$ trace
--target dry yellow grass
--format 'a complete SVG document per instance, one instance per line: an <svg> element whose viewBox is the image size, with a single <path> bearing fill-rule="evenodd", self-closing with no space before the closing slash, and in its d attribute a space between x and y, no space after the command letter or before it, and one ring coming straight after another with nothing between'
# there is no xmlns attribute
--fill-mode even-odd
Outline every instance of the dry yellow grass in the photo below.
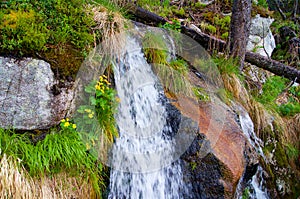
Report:
<svg viewBox="0 0 300 199"><path fill-rule="evenodd" d="M94 192L91 184L89 184L87 180L82 177L71 177L64 173L57 174L51 177L44 177L39 179L30 177L24 168L19 166L18 161L10 157L8 157L4 154L0 162L0 198L7 199L5 198L28 199L65 199L76 198L81 199L92 198L96 198L95 192Z"/></svg>
<svg viewBox="0 0 300 199"><path fill-rule="evenodd" d="M96 24L96 25L93 30L97 30L100 31L101 35L104 39L101 44L101 50L103 50L102 54L103 53L107 54L112 55L120 53L123 46L125 42L125 38L123 34L125 30L126 22L125 18L119 13L117 12L110 11L102 6L92 7L89 6L88 9L93 15L93 18ZM95 44L96 46L96 41Z"/></svg>

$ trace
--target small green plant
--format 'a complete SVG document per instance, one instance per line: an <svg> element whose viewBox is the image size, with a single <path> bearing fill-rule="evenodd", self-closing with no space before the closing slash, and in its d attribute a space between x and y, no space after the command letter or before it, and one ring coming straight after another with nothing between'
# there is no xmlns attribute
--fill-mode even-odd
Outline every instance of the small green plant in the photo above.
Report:
<svg viewBox="0 0 300 199"><path fill-rule="evenodd" d="M228 39L229 34L230 33L226 32L221 35L221 39L226 40Z"/></svg>
<svg viewBox="0 0 300 199"><path fill-rule="evenodd" d="M265 7L263 8L268 8L268 2L265 0L258 0L258 1L257 5L260 6Z"/></svg>
<svg viewBox="0 0 300 199"><path fill-rule="evenodd" d="M203 88L199 87L194 87L193 90L195 95L200 101L204 101L205 102L210 101L210 97L209 95Z"/></svg>
<svg viewBox="0 0 300 199"><path fill-rule="evenodd" d="M219 70L220 74L234 74L238 76L240 76L240 73L236 60L232 58L226 58L221 56L219 57L214 57L213 60L214 62L217 66Z"/></svg>
<svg viewBox="0 0 300 199"><path fill-rule="evenodd" d="M164 25L160 25L160 27L168 30L174 30L180 32L181 30L181 25L179 21L177 20L173 20L172 23L165 23Z"/></svg>
<svg viewBox="0 0 300 199"><path fill-rule="evenodd" d="M246 187L243 192L242 199L249 199L250 197L250 192L248 187Z"/></svg>
<svg viewBox="0 0 300 199"><path fill-rule="evenodd" d="M81 116L82 120L78 121L77 123L81 121L85 123L80 123L80 129L77 129L81 132L85 132L86 127L92 125L96 125L95 128L99 126L108 140L112 142L114 138L118 136L118 133L116 127L116 122L114 116L116 112L119 99L116 96L116 91L111 87L106 75L100 76L98 81L93 81L85 87L85 91L89 96L89 101L87 105L83 105L79 107L77 111ZM87 132L88 134L91 132ZM91 127L88 128L91 129Z"/></svg>
<svg viewBox="0 0 300 199"><path fill-rule="evenodd" d="M197 163L192 161L191 160L190 165L193 172L197 167Z"/></svg>
<svg viewBox="0 0 300 199"><path fill-rule="evenodd" d="M196 2L194 5L195 9L202 9L206 7L207 5L200 2Z"/></svg>
<svg viewBox="0 0 300 199"><path fill-rule="evenodd" d="M265 47L261 46L255 46L252 51L252 52L256 53L258 49L263 49Z"/></svg>
<svg viewBox="0 0 300 199"><path fill-rule="evenodd" d="M217 32L217 28L214 26L210 24L206 27L206 28L209 32L215 34Z"/></svg>

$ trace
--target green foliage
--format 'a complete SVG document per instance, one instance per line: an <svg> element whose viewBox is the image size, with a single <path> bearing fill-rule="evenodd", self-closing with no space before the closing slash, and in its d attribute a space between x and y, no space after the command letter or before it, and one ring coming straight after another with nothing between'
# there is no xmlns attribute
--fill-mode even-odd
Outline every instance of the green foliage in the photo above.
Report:
<svg viewBox="0 0 300 199"><path fill-rule="evenodd" d="M174 15L178 15L180 17L184 17L185 16L185 12L184 8L181 7L178 11L177 7L176 9L173 9L173 12L176 14Z"/></svg>
<svg viewBox="0 0 300 199"><path fill-rule="evenodd" d="M103 180L102 167L101 163L97 161L97 158L86 152L86 147L82 142L79 134L75 130L73 124L69 121L65 121L62 125L62 129L58 131L57 129L52 129L50 133L46 135L45 139L34 144L32 143L27 134L18 134L12 131L0 129L0 146L1 152L0 156L4 154L22 160L18 162L29 172L29 174L34 177L40 177L44 175L51 175L62 172L65 172L72 176L83 176L92 183L93 187L99 196L102 186L104 185Z"/></svg>
<svg viewBox="0 0 300 199"><path fill-rule="evenodd" d="M250 197L250 192L248 187L246 187L243 192L242 199L249 199Z"/></svg>
<svg viewBox="0 0 300 199"><path fill-rule="evenodd" d="M268 78L266 82L264 83L263 88L263 94L257 97L257 101L258 101L265 105L274 103L278 96L283 90L286 86L286 84L287 80L281 77L277 76L273 76L269 78Z"/></svg>
<svg viewBox="0 0 300 199"><path fill-rule="evenodd" d="M258 1L257 5L260 6L265 7L263 8L268 8L268 2L265 0L258 0Z"/></svg>
<svg viewBox="0 0 300 199"><path fill-rule="evenodd" d="M288 102L290 103L283 104L278 107L278 109L279 113L283 116L293 116L299 113L300 113L300 104L298 103L292 103Z"/></svg>
<svg viewBox="0 0 300 199"><path fill-rule="evenodd" d="M192 161L190 162L190 166L193 172L197 167L197 163Z"/></svg>
<svg viewBox="0 0 300 199"><path fill-rule="evenodd" d="M172 23L166 23L163 25L158 26L167 30L174 30L180 32L181 30L181 25L179 21L177 20L173 20Z"/></svg>
<svg viewBox="0 0 300 199"><path fill-rule="evenodd" d="M148 63L151 63L155 72L160 78L163 84L166 85L170 92L178 94L179 93L192 97L193 95L192 87L190 83L187 79L188 69L188 64L185 60L181 59L175 59L171 60L171 58L168 52L167 44L165 42L162 35L158 33L150 32L144 35L144 37L142 42L143 46L143 50Z"/></svg>
<svg viewBox="0 0 300 199"><path fill-rule="evenodd" d="M221 39L226 40L228 39L229 33L230 32L226 32L221 35Z"/></svg>
<svg viewBox="0 0 300 199"><path fill-rule="evenodd" d="M235 59L231 58L226 58L221 56L219 57L214 57L213 60L214 62L217 66L219 70L220 74L234 74L240 77L241 76L240 73L239 68Z"/></svg>
<svg viewBox="0 0 300 199"><path fill-rule="evenodd" d="M193 89L194 93L198 100L203 101L205 102L210 101L210 97L209 95L203 88L199 87L194 87Z"/></svg>
<svg viewBox="0 0 300 199"><path fill-rule="evenodd" d="M77 111L81 116L82 119L77 122L79 129L77 130L83 133L85 132L85 129L93 129L93 127L86 128L87 126L91 126L95 125L96 130L99 126L107 138L107 139L112 142L114 137L118 137L118 133L116 127L116 122L114 116L117 110L118 100L119 100L116 96L116 92L113 88L109 87L110 85L107 79L107 76L104 75L100 76L98 81L93 81L85 87L85 91L89 96L89 100L88 105L83 105L79 107ZM90 131L85 133L90 134ZM96 137L90 139L97 139Z"/></svg>
<svg viewBox="0 0 300 199"><path fill-rule="evenodd" d="M281 77L275 76L271 76L273 77L268 78L264 85L263 86L263 93L255 98L257 99L257 100L266 106L270 109L278 112L280 115L285 116L293 116L298 113L300 113L299 94L299 88L297 87L292 87L287 91L287 102L279 105L276 104L276 101L279 95L283 92L286 87L288 80Z"/></svg>
<svg viewBox="0 0 300 199"><path fill-rule="evenodd" d="M146 58L149 63L163 64L163 65L168 63L167 59L168 57L167 49L167 45L164 40L164 39L161 34L152 32L149 32L144 35L142 43L143 43L143 47L144 53Z"/></svg>
<svg viewBox="0 0 300 199"><path fill-rule="evenodd" d="M206 7L207 5L200 2L196 2L194 5L195 9L202 9Z"/></svg>
<svg viewBox="0 0 300 199"><path fill-rule="evenodd" d="M90 33L90 28L92 27L93 23L92 17L88 15L84 7L85 0L74 0L66 1L50 0L42 1L24 0L14 1L10 0L5 4L1 4L1 9L0 14L1 18L0 27L1 33L0 52L12 52L20 54L28 53L32 53L36 51L46 50L51 45L57 45L62 46L66 44L70 44L79 49L82 49L93 41L93 37Z"/></svg>
<svg viewBox="0 0 300 199"><path fill-rule="evenodd" d="M215 34L217 30L218 29L214 26L210 24L205 28L209 31L209 32Z"/></svg>

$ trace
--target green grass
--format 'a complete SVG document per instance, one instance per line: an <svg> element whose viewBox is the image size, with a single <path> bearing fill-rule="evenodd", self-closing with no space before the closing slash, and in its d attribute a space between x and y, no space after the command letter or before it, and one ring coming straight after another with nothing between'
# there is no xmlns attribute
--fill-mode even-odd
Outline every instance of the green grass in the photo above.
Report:
<svg viewBox="0 0 300 199"><path fill-rule="evenodd" d="M175 94L181 94L192 97L195 95L192 89L192 86L187 77L189 69L188 68L188 64L185 60L178 58L172 58L169 53L168 47L164 40L164 39L161 33L149 32L145 34L142 42L143 46L143 50L148 63L152 64L154 70L167 90Z"/></svg>
<svg viewBox="0 0 300 199"><path fill-rule="evenodd" d="M102 166L94 156L86 152L86 147L83 143L78 132L65 128L61 130L52 129L50 133L45 137L45 139L34 144L30 141L28 134L19 134L11 130L0 129L0 147L1 151L0 158L4 154L15 159L19 159L21 164L28 172L33 177L41 177L45 175L51 176L51 175L62 172L66 172L71 176L83 176L90 181L95 191L96 191L99 196L104 185L103 178Z"/></svg>
<svg viewBox="0 0 300 199"><path fill-rule="evenodd" d="M299 86L297 87L292 87L285 91L286 88L288 83L289 83L287 79L277 76L273 76L269 78L268 78L266 82L264 84L262 89L263 93L259 95L256 95L256 100L263 104L270 110L276 111L282 116L293 116L299 113L300 113L300 109L299 98L300 100ZM278 105L276 102L277 98L284 92L286 92L286 94L285 98L287 98L286 102Z"/></svg>

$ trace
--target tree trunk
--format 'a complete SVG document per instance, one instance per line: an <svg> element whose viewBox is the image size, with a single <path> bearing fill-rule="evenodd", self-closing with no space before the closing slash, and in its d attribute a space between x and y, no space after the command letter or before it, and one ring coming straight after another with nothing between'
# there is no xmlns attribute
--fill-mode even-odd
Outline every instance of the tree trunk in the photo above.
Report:
<svg viewBox="0 0 300 199"><path fill-rule="evenodd" d="M257 66L273 73L279 76L282 76L295 82L300 83L300 70L297 70L297 69L286 65L280 62L270 59L267 58L261 55L251 52L248 51L246 54L245 59L246 57L246 61Z"/></svg>
<svg viewBox="0 0 300 199"><path fill-rule="evenodd" d="M242 70L243 69L246 50L247 43L250 31L251 19L251 14L252 4L251 0L233 0L232 14L231 18L230 37L229 41L230 53L231 55L239 60L240 70Z"/></svg>

